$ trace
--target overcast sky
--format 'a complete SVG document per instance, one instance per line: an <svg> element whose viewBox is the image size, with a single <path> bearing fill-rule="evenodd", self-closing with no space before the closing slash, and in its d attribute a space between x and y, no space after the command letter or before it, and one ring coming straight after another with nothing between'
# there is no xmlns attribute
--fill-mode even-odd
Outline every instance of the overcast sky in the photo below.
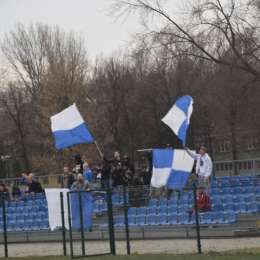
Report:
<svg viewBox="0 0 260 260"><path fill-rule="evenodd" d="M26 25L30 23L42 22L52 26L53 25L58 25L63 29L67 31L72 30L79 32L84 36L88 53L92 59L98 54L102 52L106 55L117 49L125 43L125 41L129 40L129 33L138 28L138 23L137 19L129 19L123 23L121 21L114 23L113 18L107 16L103 10L108 3L106 0L0 0L0 41L2 41L3 35L4 33L9 31L9 29L14 27L15 23L20 22Z"/></svg>

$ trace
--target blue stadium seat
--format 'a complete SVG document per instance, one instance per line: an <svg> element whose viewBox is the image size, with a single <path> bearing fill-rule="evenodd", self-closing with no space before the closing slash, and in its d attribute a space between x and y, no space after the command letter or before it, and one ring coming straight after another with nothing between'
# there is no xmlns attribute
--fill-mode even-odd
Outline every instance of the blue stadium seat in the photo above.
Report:
<svg viewBox="0 0 260 260"><path fill-rule="evenodd" d="M114 226L117 227L124 227L125 225L125 216L123 215L122 215L118 216L118 218L116 220L116 222Z"/></svg>
<svg viewBox="0 0 260 260"><path fill-rule="evenodd" d="M216 212L223 211L223 207L222 203L217 203L213 205L212 206L212 212Z"/></svg>
<svg viewBox="0 0 260 260"><path fill-rule="evenodd" d="M194 205L195 201L194 200L194 196L192 195L189 200L189 202L188 200L189 205ZM206 194L206 191L205 192ZM210 196L210 195L209 194L209 196Z"/></svg>
<svg viewBox="0 0 260 260"><path fill-rule="evenodd" d="M32 206L30 210L30 212L36 214L38 210L38 207L36 206Z"/></svg>
<svg viewBox="0 0 260 260"><path fill-rule="evenodd" d="M260 179L259 178L255 178L253 181L253 186L256 187L254 188L259 187L260 183Z"/></svg>
<svg viewBox="0 0 260 260"><path fill-rule="evenodd" d="M220 196L220 189L216 188L217 189L212 189L211 198L215 197L216 196Z"/></svg>
<svg viewBox="0 0 260 260"><path fill-rule="evenodd" d="M100 204L97 202L96 202L92 204L92 211L93 213L97 213L100 212Z"/></svg>
<svg viewBox="0 0 260 260"><path fill-rule="evenodd" d="M44 197L42 193L36 193L35 196L35 200L41 200L42 201Z"/></svg>
<svg viewBox="0 0 260 260"><path fill-rule="evenodd" d="M13 215L9 215L8 222L15 223L17 220L17 215L15 214L11 214Z"/></svg>
<svg viewBox="0 0 260 260"><path fill-rule="evenodd" d="M198 178L194 178L193 180L194 184L195 182L197 187L199 185L199 181Z"/></svg>
<svg viewBox="0 0 260 260"><path fill-rule="evenodd" d="M121 195L119 199L119 203L120 205L124 205L124 195ZM129 204L129 196L130 195L126 194L126 204Z"/></svg>
<svg viewBox="0 0 260 260"><path fill-rule="evenodd" d="M21 212L21 211L20 207L16 207L14 208L13 209L13 214L20 214Z"/></svg>
<svg viewBox="0 0 260 260"><path fill-rule="evenodd" d="M18 205L15 204L18 204L14 201L13 201L9 203L9 207L14 208Z"/></svg>
<svg viewBox="0 0 260 260"><path fill-rule="evenodd" d="M15 223L14 223L13 227L13 231L22 231L23 230L22 227L22 223L21 222L17 222Z"/></svg>
<svg viewBox="0 0 260 260"><path fill-rule="evenodd" d="M170 215L174 214L178 214L178 206L177 205L173 205L169 207L169 211L168 214Z"/></svg>
<svg viewBox="0 0 260 260"><path fill-rule="evenodd" d="M232 190L237 187L240 187L239 181L235 180L232 180L229 182L230 186L231 190Z"/></svg>
<svg viewBox="0 0 260 260"><path fill-rule="evenodd" d="M228 212L226 215L226 217L223 223L236 223L237 221L237 214L234 212Z"/></svg>
<svg viewBox="0 0 260 260"><path fill-rule="evenodd" d="M99 195L97 195L93 197L93 202L92 200L93 203L97 201L102 200L102 197Z"/></svg>
<svg viewBox="0 0 260 260"><path fill-rule="evenodd" d="M244 174L242 178L242 180L248 179L246 180L252 181L252 176L249 174Z"/></svg>
<svg viewBox="0 0 260 260"><path fill-rule="evenodd" d="M8 232L13 231L13 223L11 222L7 222L6 225L6 231Z"/></svg>
<svg viewBox="0 0 260 260"><path fill-rule="evenodd" d="M213 205L215 204L222 203L222 197L220 196L214 196L211 201Z"/></svg>
<svg viewBox="0 0 260 260"><path fill-rule="evenodd" d="M222 211L217 211L219 212L215 212L214 215L214 221L213 219L212 223L217 224L225 223L224 222L224 215Z"/></svg>
<svg viewBox="0 0 260 260"><path fill-rule="evenodd" d="M30 213L26 215L26 221L28 221L32 222L34 219L34 214L32 213Z"/></svg>
<svg viewBox="0 0 260 260"><path fill-rule="evenodd" d="M38 199L35 199L34 202L34 206L40 206L42 204L42 200Z"/></svg>
<svg viewBox="0 0 260 260"><path fill-rule="evenodd" d="M167 215L168 207L166 206L161 206L158 208L158 212L157 215Z"/></svg>
<svg viewBox="0 0 260 260"><path fill-rule="evenodd" d="M182 214L182 213L186 213L189 209L188 205L180 205L179 209L179 213Z"/></svg>
<svg viewBox="0 0 260 260"><path fill-rule="evenodd" d="M0 222L0 232L4 231L3 230L3 222Z"/></svg>
<svg viewBox="0 0 260 260"><path fill-rule="evenodd" d="M212 182L210 183L211 189L219 188L219 183L215 181L216 182Z"/></svg>
<svg viewBox="0 0 260 260"><path fill-rule="evenodd" d="M247 200L247 204L252 203L250 202L255 202L256 198L254 194L250 194L249 196L248 194Z"/></svg>
<svg viewBox="0 0 260 260"><path fill-rule="evenodd" d="M182 196L180 200L180 205L188 205L189 203L189 199L186 197L183 198Z"/></svg>
<svg viewBox="0 0 260 260"><path fill-rule="evenodd" d="M49 221L43 220L40 222L39 228L42 230L50 230L49 223Z"/></svg>
<svg viewBox="0 0 260 260"><path fill-rule="evenodd" d="M106 224L103 224L98 227L100 228L108 228L109 227L108 218L106 220ZM117 218L113 217L113 226L116 222L116 219Z"/></svg>
<svg viewBox="0 0 260 260"><path fill-rule="evenodd" d="M168 200L166 198L162 198L159 202L158 207L163 206L168 206Z"/></svg>
<svg viewBox="0 0 260 260"><path fill-rule="evenodd" d="M222 196L227 195L231 195L231 189L228 187L226 187L222 189Z"/></svg>
<svg viewBox="0 0 260 260"><path fill-rule="evenodd" d="M159 225L162 226L167 224L167 218L166 214L160 214L158 217L158 219L156 223L155 224L155 225Z"/></svg>
<svg viewBox="0 0 260 260"><path fill-rule="evenodd" d="M232 178L232 180L238 180L236 181L240 182L240 175L233 175Z"/></svg>
<svg viewBox="0 0 260 260"><path fill-rule="evenodd" d="M225 188L230 188L230 186L229 181L222 181L220 185L221 189L223 190Z"/></svg>
<svg viewBox="0 0 260 260"><path fill-rule="evenodd" d="M35 220L36 220L40 222L41 220L42 222L42 218L43 214L41 212L37 212L35 215L34 221Z"/></svg>
<svg viewBox="0 0 260 260"><path fill-rule="evenodd" d="M143 191L144 190L142 195L141 198L145 198L149 196L149 193L150 191L148 187L144 185L143 187Z"/></svg>
<svg viewBox="0 0 260 260"><path fill-rule="evenodd" d="M112 204L115 205L120 205L120 199L119 195L112 195Z"/></svg>
<svg viewBox="0 0 260 260"><path fill-rule="evenodd" d="M241 187L237 187L233 189L233 197L236 201L237 196L242 195L242 188Z"/></svg>
<svg viewBox="0 0 260 260"><path fill-rule="evenodd" d="M45 199L43 199L42 203L46 208L48 205L47 200Z"/></svg>
<svg viewBox="0 0 260 260"><path fill-rule="evenodd" d="M196 223L196 215L197 214L193 213L190 220L189 224L191 225L195 225ZM200 223L200 217L201 219L200 213L198 213L198 219Z"/></svg>
<svg viewBox="0 0 260 260"><path fill-rule="evenodd" d="M219 181L219 177L216 176L214 177L215 176L211 177L211 182L218 182Z"/></svg>
<svg viewBox="0 0 260 260"><path fill-rule="evenodd" d="M247 213L254 213L259 212L259 203L257 202L251 202L248 204L248 208Z"/></svg>
<svg viewBox="0 0 260 260"><path fill-rule="evenodd" d="M258 201L260 197L260 187L257 187L255 190L255 195L257 199Z"/></svg>
<svg viewBox="0 0 260 260"><path fill-rule="evenodd" d="M146 224L146 216L138 216L136 220L136 222L135 226L142 226Z"/></svg>
<svg viewBox="0 0 260 260"><path fill-rule="evenodd" d="M43 220L45 220L49 221L49 216L48 212L45 212L43 215Z"/></svg>
<svg viewBox="0 0 260 260"><path fill-rule="evenodd" d="M148 207L157 207L158 206L157 201L156 199L151 199L149 203Z"/></svg>
<svg viewBox="0 0 260 260"><path fill-rule="evenodd" d="M33 205L33 201L31 200L27 201L26 202L26 206L31 208Z"/></svg>
<svg viewBox="0 0 260 260"><path fill-rule="evenodd" d="M142 225L146 226L149 226L156 225L156 216L154 215L148 215L148 216L147 220L145 224Z"/></svg>
<svg viewBox="0 0 260 260"><path fill-rule="evenodd" d="M13 208L7 208L5 209L6 215L10 215L13 214Z"/></svg>
<svg viewBox="0 0 260 260"><path fill-rule="evenodd" d="M31 230L37 231L40 230L39 221L35 220L34 220L31 225Z"/></svg>
<svg viewBox="0 0 260 260"><path fill-rule="evenodd" d="M178 199L179 197L179 193L178 192L174 192L172 193L171 194L170 199Z"/></svg>
<svg viewBox="0 0 260 260"><path fill-rule="evenodd" d="M46 209L44 205L41 205L39 206L37 211L40 212L45 213Z"/></svg>
<svg viewBox="0 0 260 260"><path fill-rule="evenodd" d="M22 213L26 214L30 213L30 208L28 207L22 207L21 210Z"/></svg>
<svg viewBox="0 0 260 260"><path fill-rule="evenodd" d="M239 202L236 207L236 212L239 213L246 213L247 211L247 204L244 202Z"/></svg>
<svg viewBox="0 0 260 260"><path fill-rule="evenodd" d="M157 211L157 207L149 207L147 211L147 215L154 215L152 214L156 215Z"/></svg>
<svg viewBox="0 0 260 260"><path fill-rule="evenodd" d="M169 201L168 205L169 207L174 205L177 206L178 204L178 199L176 198L171 198Z"/></svg>
<svg viewBox="0 0 260 260"><path fill-rule="evenodd" d="M137 213L138 216L144 215L145 216L147 212L147 208L145 207L140 207L138 211L138 215Z"/></svg>
<svg viewBox="0 0 260 260"><path fill-rule="evenodd" d="M244 192L245 198L247 199L249 195L250 195L254 194L254 190L253 187L249 186L251 187L245 187Z"/></svg>
<svg viewBox="0 0 260 260"><path fill-rule="evenodd" d="M23 213L21 213L17 215L17 222L24 222L25 220L26 215Z"/></svg>
<svg viewBox="0 0 260 260"><path fill-rule="evenodd" d="M168 223L167 221L166 225L177 225L178 223L178 214L177 214L173 213L175 214L170 214L168 219Z"/></svg>
<svg viewBox="0 0 260 260"><path fill-rule="evenodd" d="M22 228L24 232L25 231L30 231L31 229L31 222L29 221L24 221L23 224Z"/></svg>
<svg viewBox="0 0 260 260"><path fill-rule="evenodd" d="M251 185L250 180L246 179L242 179L241 182L242 193L243 192L244 192L246 187L250 187Z"/></svg>
<svg viewBox="0 0 260 260"><path fill-rule="evenodd" d="M239 195L236 197L235 204L236 205L241 202L245 202L245 196L243 195Z"/></svg>
<svg viewBox="0 0 260 260"><path fill-rule="evenodd" d="M128 219L128 226L134 226L135 224L136 217L134 216L129 216Z"/></svg>
<svg viewBox="0 0 260 260"><path fill-rule="evenodd" d="M229 176L224 176L221 178L221 182L228 182L230 180Z"/></svg>
<svg viewBox="0 0 260 260"><path fill-rule="evenodd" d="M183 192L181 195L180 199L185 198L189 198L189 193L187 192Z"/></svg>
<svg viewBox="0 0 260 260"><path fill-rule="evenodd" d="M223 206L225 206L227 202L228 203L233 202L233 196L231 195L227 195L222 197L223 201Z"/></svg>
<svg viewBox="0 0 260 260"><path fill-rule="evenodd" d="M103 202L100 207L100 212L107 212L108 211L107 202Z"/></svg>
<svg viewBox="0 0 260 260"><path fill-rule="evenodd" d="M28 194L26 198L28 202L29 201L31 200L32 201L36 200L35 199L35 198L34 194Z"/></svg>
<svg viewBox="0 0 260 260"><path fill-rule="evenodd" d="M179 224L182 225L188 225L189 223L189 214L187 213L181 213L180 216Z"/></svg>
<svg viewBox="0 0 260 260"><path fill-rule="evenodd" d="M136 207L130 207L128 210L128 217L132 216L136 216L136 211L137 213Z"/></svg>
<svg viewBox="0 0 260 260"><path fill-rule="evenodd" d="M235 204L232 202L227 203L225 204L225 208L224 213L232 212L235 211Z"/></svg>
<svg viewBox="0 0 260 260"><path fill-rule="evenodd" d="M24 207L25 206L25 202L20 200L20 201L17 202L17 207Z"/></svg>

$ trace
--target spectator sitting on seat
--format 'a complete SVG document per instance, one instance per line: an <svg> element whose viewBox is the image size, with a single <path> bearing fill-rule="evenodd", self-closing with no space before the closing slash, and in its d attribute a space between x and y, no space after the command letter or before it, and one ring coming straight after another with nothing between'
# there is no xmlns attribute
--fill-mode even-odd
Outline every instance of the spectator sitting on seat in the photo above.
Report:
<svg viewBox="0 0 260 260"><path fill-rule="evenodd" d="M128 170L125 174L127 179L128 184L130 191L129 198L131 206L135 207L139 207L140 201L140 199L143 193L143 182L136 176L134 176L132 172Z"/></svg>
<svg viewBox="0 0 260 260"><path fill-rule="evenodd" d="M197 204L198 212L201 213L207 212L210 211L210 197L204 192L204 188L202 186L198 186L196 191L197 193ZM192 213L195 212L195 206L193 206L191 211L190 209L188 212L191 218Z"/></svg>
<svg viewBox="0 0 260 260"><path fill-rule="evenodd" d="M89 167L89 164L88 163L84 163L83 166L84 175L84 179L86 182L86 180L91 184L89 185L93 185L92 178L92 172Z"/></svg>
<svg viewBox="0 0 260 260"><path fill-rule="evenodd" d="M143 164L142 166L141 164L141 171L139 175L139 178L143 181L143 185L145 185L149 186L151 181L151 179L150 170L148 173L147 169L147 166Z"/></svg>
<svg viewBox="0 0 260 260"><path fill-rule="evenodd" d="M64 166L63 171L64 172L62 176L61 177L61 188L65 188L70 189L72 185L75 181L74 176L74 174L69 172L69 168L66 166Z"/></svg>
<svg viewBox="0 0 260 260"><path fill-rule="evenodd" d="M34 179L28 178L27 177L26 181L28 185L28 189L29 188L27 192L26 190L26 194L30 194L41 193L43 192L43 190L40 183L37 181L32 180Z"/></svg>
<svg viewBox="0 0 260 260"><path fill-rule="evenodd" d="M12 186L12 193L10 195L11 201L15 201L24 200L25 198L25 191L17 186Z"/></svg>
<svg viewBox="0 0 260 260"><path fill-rule="evenodd" d="M6 199L4 200L9 200L10 198L9 190L5 188L5 184L1 183L0 184L0 197L4 197Z"/></svg>
<svg viewBox="0 0 260 260"><path fill-rule="evenodd" d="M91 190L91 186L89 182L84 180L83 175L82 173L78 173L77 180L78 181L76 181L72 184L71 189L78 190Z"/></svg>

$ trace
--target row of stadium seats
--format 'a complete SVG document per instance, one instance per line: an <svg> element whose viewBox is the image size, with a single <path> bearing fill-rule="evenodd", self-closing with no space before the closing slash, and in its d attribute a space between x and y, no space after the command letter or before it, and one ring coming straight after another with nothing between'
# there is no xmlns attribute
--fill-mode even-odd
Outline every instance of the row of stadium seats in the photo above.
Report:
<svg viewBox="0 0 260 260"><path fill-rule="evenodd" d="M19 201L15 202L16 201L6 202L5 203L5 207L7 208L12 207L10 208L21 207L27 207L38 206L43 205L47 207L47 200L45 199L34 199L36 200L22 201L23 200Z"/></svg>
<svg viewBox="0 0 260 260"><path fill-rule="evenodd" d="M16 223L11 222L7 222L6 227L8 228L6 229L8 232L25 231L35 231L46 230L50 230L49 223L49 221L47 220L43 220L39 221L37 220L33 220L33 221L15 222ZM0 232L3 232L3 222L0 222Z"/></svg>
<svg viewBox="0 0 260 260"><path fill-rule="evenodd" d="M251 179L256 179L260 177L260 173L257 173L252 176L251 174L244 174L241 179L240 175L233 175L231 179L230 178L229 176L225 176L221 177L221 179L218 177L211 177L211 182L217 181L218 182L234 180L241 181L239 180L247 179L251 181L253 180Z"/></svg>
<svg viewBox="0 0 260 260"><path fill-rule="evenodd" d="M10 207L11 208L6 208L5 213L7 214L5 215L15 214L24 213L26 214L31 213L44 212L48 211L48 207L47 207L43 205L39 205L41 206L24 207L18 207L14 208ZM2 216L3 212L1 207L0 210L0 216Z"/></svg>
<svg viewBox="0 0 260 260"><path fill-rule="evenodd" d="M258 198L260 195L260 189L259 187L254 190L253 187L247 187L243 190L242 188L238 187L234 188L233 190L230 188L227 187L221 190L217 188L212 189L209 195L210 195L211 198L215 196L218 196L223 195L221 196L228 195L234 195L232 196L241 195L248 195L255 194Z"/></svg>
<svg viewBox="0 0 260 260"><path fill-rule="evenodd" d="M49 217L48 212L38 212L36 213L30 213L26 214L22 213L18 214L14 214L6 215L6 219L7 223L10 222L14 223L17 222L21 222L37 220L39 221L44 220L49 220ZM0 216L0 222L4 221L3 220L3 216Z"/></svg>
<svg viewBox="0 0 260 260"><path fill-rule="evenodd" d="M128 217L128 227L157 226L168 226L172 225L176 226L189 225L195 225L196 223L195 218L195 214L192 214L191 220L188 213L183 213L181 214L172 214L167 216L166 214L161 214L157 216L153 214L148 215L132 216ZM207 212L203 214L198 214L199 222L201 225L224 224L228 224L237 222L237 214L234 212L229 212L225 215L224 212L217 212L213 214L211 212ZM125 215L119 215L114 224L114 227L125 227ZM108 222L104 225L100 225L100 228L108 228Z"/></svg>

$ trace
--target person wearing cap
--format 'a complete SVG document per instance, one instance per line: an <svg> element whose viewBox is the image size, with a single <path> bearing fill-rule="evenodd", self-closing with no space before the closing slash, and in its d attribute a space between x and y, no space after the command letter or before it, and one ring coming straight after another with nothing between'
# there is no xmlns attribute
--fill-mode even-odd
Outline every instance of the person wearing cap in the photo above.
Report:
<svg viewBox="0 0 260 260"><path fill-rule="evenodd" d="M83 161L81 159L81 155L78 154L74 156L74 160L76 164L72 171L77 177L77 175L78 173L82 173L83 175Z"/></svg>
<svg viewBox="0 0 260 260"><path fill-rule="evenodd" d="M0 183L0 197L4 197L6 199L4 200L9 200L10 198L9 190L5 188L5 184L4 183Z"/></svg>
<svg viewBox="0 0 260 260"><path fill-rule="evenodd" d="M134 164L130 161L130 159L128 155L125 155L123 159L123 168L125 171L130 170L134 175L135 173L135 168Z"/></svg>
<svg viewBox="0 0 260 260"><path fill-rule="evenodd" d="M123 162L121 158L120 151L115 151L114 155L114 159L109 160L103 155L105 154L100 153L100 156L102 156L105 162L110 163L112 163L114 167L113 169L115 169L118 162L121 162L119 163L123 164Z"/></svg>
<svg viewBox="0 0 260 260"><path fill-rule="evenodd" d="M93 183L92 178L93 180L92 172L89 167L89 164L88 163L84 163L83 165L83 169L84 173L83 172L84 180L89 182L91 186L92 184L93 186Z"/></svg>
<svg viewBox="0 0 260 260"><path fill-rule="evenodd" d="M140 203L140 200L143 193L143 181L142 181L129 170L125 172L125 174L129 189L130 193L129 194L129 201L132 207L139 207Z"/></svg>
<svg viewBox="0 0 260 260"><path fill-rule="evenodd" d="M125 172L123 168L122 169L122 165L119 161L116 165L116 169L113 170L112 174L112 178L113 182L112 187L116 187L118 195L119 194L122 192L122 188L123 186L127 186L127 180L126 182Z"/></svg>
<svg viewBox="0 0 260 260"><path fill-rule="evenodd" d="M70 189L72 185L75 181L74 174L72 173L70 173L69 168L68 166L64 166L63 169L63 173L61 177L61 188L65 188Z"/></svg>
<svg viewBox="0 0 260 260"><path fill-rule="evenodd" d="M12 193L10 195L11 201L15 201L24 200L25 198L25 191L17 186L12 186Z"/></svg>
<svg viewBox="0 0 260 260"><path fill-rule="evenodd" d="M210 190L210 187L209 178L212 172L212 162L210 157L206 152L206 148L204 147L200 147L199 154L195 154L190 151L187 147L184 147L184 148L190 156L196 160L196 174L198 174L199 184L199 186L203 187L206 190Z"/></svg>
<svg viewBox="0 0 260 260"><path fill-rule="evenodd" d="M207 212L211 210L211 203L210 198L207 193L204 192L204 188L202 186L198 186L196 190L197 196L197 208L199 213L202 213ZM188 211L188 212L191 218L192 213L196 212L195 211L195 207L193 204L192 210Z"/></svg>
<svg viewBox="0 0 260 260"><path fill-rule="evenodd" d="M110 177L111 167L109 163L105 162L103 157L101 155L100 158L100 162L98 166L95 166L98 172L98 176L100 173L100 187L98 188L103 189L110 188Z"/></svg>

